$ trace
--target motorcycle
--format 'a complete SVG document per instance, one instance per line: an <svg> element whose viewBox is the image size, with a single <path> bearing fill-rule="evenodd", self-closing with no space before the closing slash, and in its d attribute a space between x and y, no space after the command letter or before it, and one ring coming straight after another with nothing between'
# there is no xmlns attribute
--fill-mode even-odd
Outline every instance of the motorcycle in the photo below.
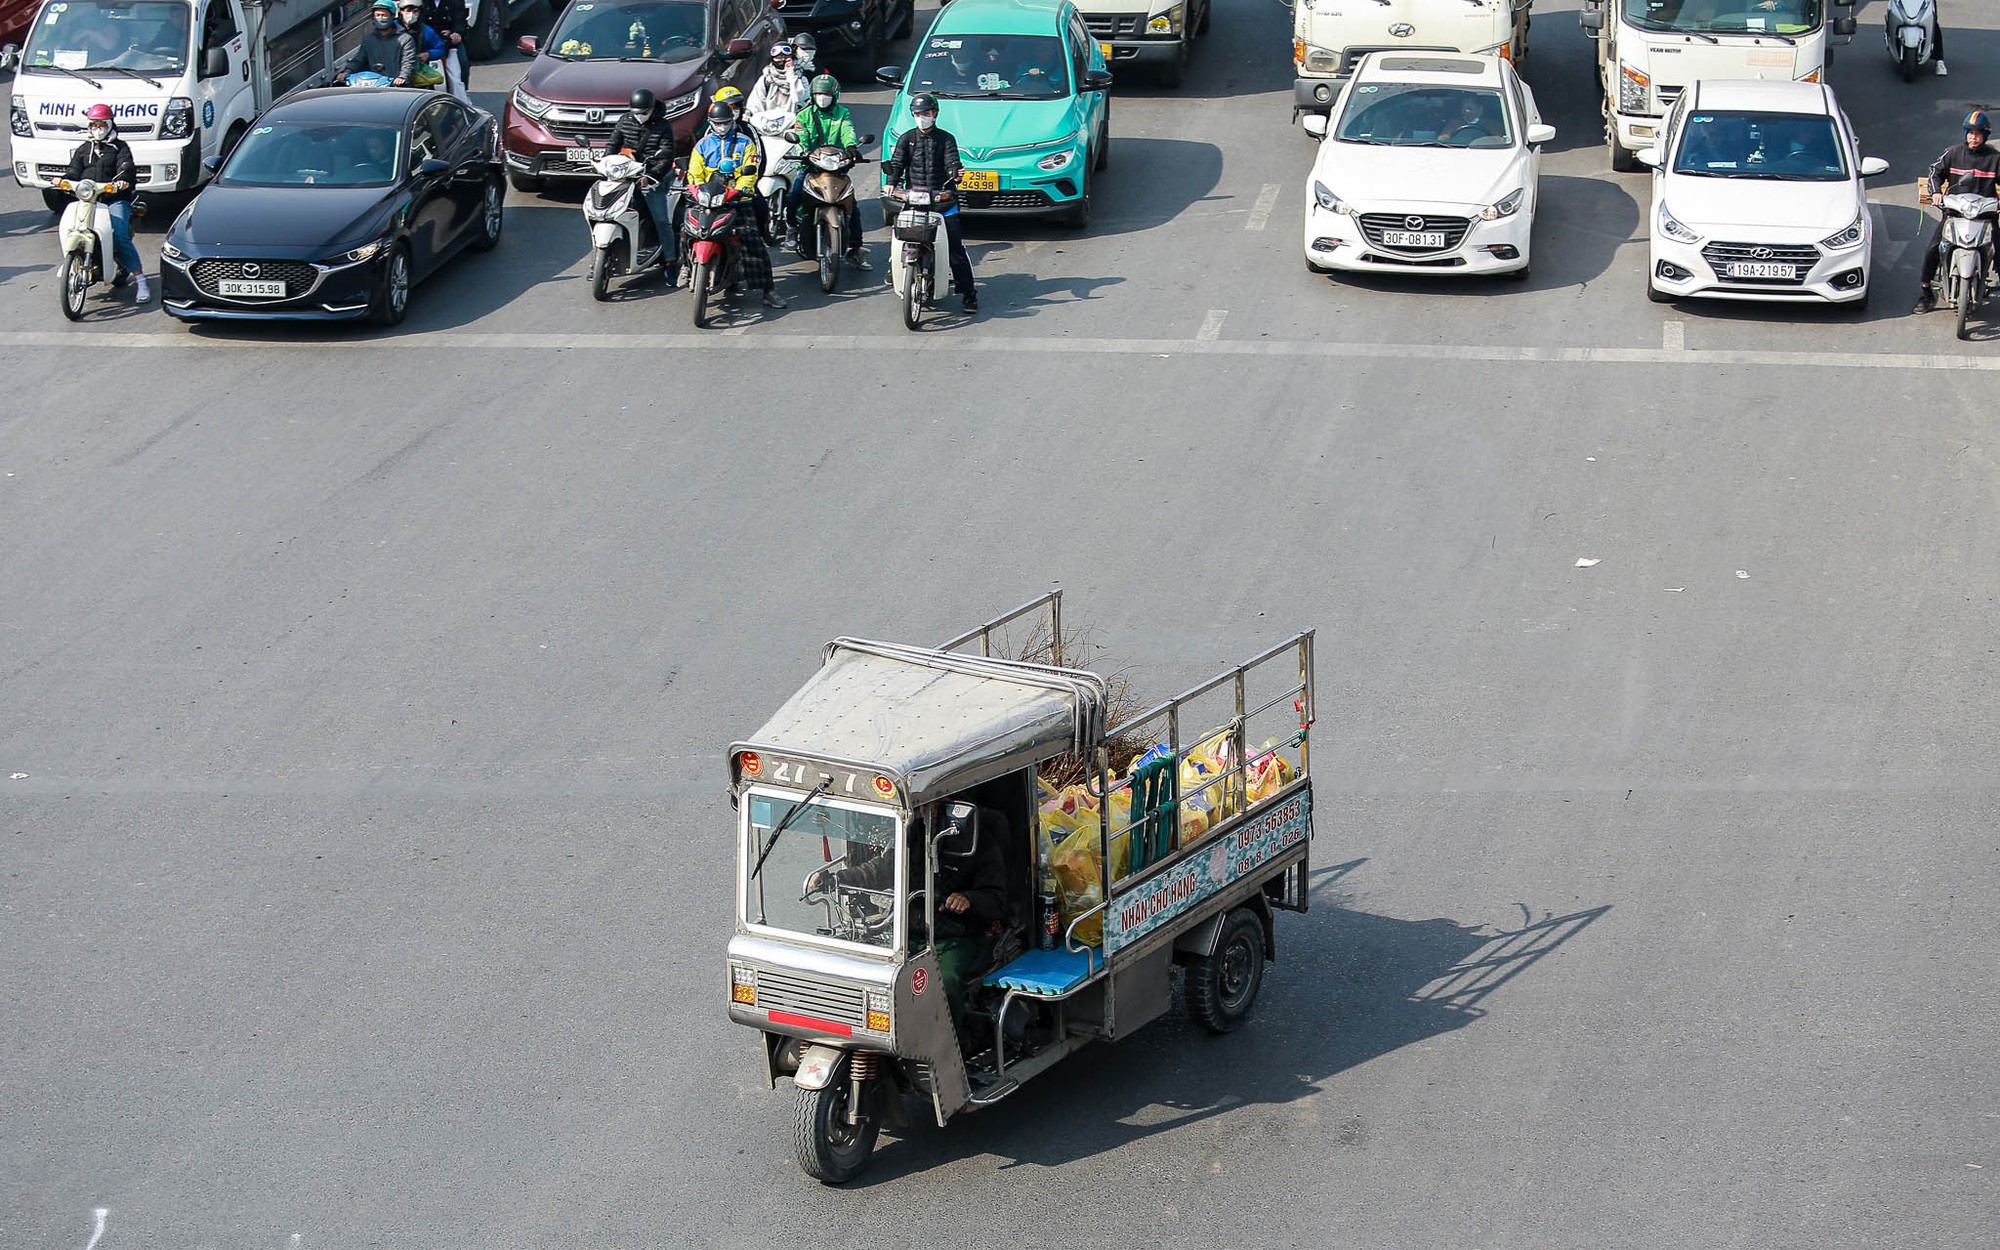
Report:
<svg viewBox="0 0 2000 1250"><path fill-rule="evenodd" d="M838 283L841 260L855 243L848 236L848 220L855 207L855 193L849 172L860 160L857 154L832 145L820 145L804 155L809 170L804 184L805 202L802 206L809 219L800 226L798 254L804 259L817 261L822 292L833 293ZM873 142L873 136L862 136L862 143Z"/></svg>
<svg viewBox="0 0 2000 1250"><path fill-rule="evenodd" d="M653 221L642 193L647 181L641 162L619 153L599 157L592 163L600 178L584 197L583 212L590 231L592 244L591 293L595 301L607 300L609 279L622 273L638 275L667 267L666 224Z"/></svg>
<svg viewBox="0 0 2000 1250"><path fill-rule="evenodd" d="M1941 206L1944 222L1940 271L1945 302L1957 312L1956 336L1961 340L1969 339L1972 310L1992 295L1995 281L1995 222L2000 213L2000 198L1962 193L1945 195Z"/></svg>
<svg viewBox="0 0 2000 1250"><path fill-rule="evenodd" d="M935 292L935 259L937 235L943 224L941 210L950 204L953 195L949 190L934 192L911 188L885 198L902 206L895 215L891 255L892 285L900 304L905 327L914 332L919 326L924 308L930 304Z"/></svg>
<svg viewBox="0 0 2000 1250"><path fill-rule="evenodd" d="M757 182L758 194L768 207L765 238L768 245L781 246L790 207L790 189L792 181L802 167L788 134L793 124L793 117L782 113L774 113L754 122L753 127L758 133L762 157L761 166L764 171Z"/></svg>
<svg viewBox="0 0 2000 1250"><path fill-rule="evenodd" d="M347 75L338 81L340 85L364 89L386 88L392 85L393 80L385 75L371 71L358 71Z"/></svg>
<svg viewBox="0 0 2000 1250"><path fill-rule="evenodd" d="M1888 0L1885 15L1885 39L1889 54L1898 64L1904 81L1913 82L1921 65L1939 63L1938 74L1944 72L1937 56L1936 0Z"/></svg>
<svg viewBox="0 0 2000 1250"><path fill-rule="evenodd" d="M80 320L91 287L107 280L104 265L115 249L111 211L100 199L111 185L88 180L60 180L56 187L73 195L74 199L65 209L58 225L58 236L63 252L58 285L62 309L67 320ZM135 200L132 211L135 218L144 216L143 204Z"/></svg>
<svg viewBox="0 0 2000 1250"><path fill-rule="evenodd" d="M691 308L694 327L706 328L710 298L718 297L741 282L741 258L738 245L730 238L743 228L743 213L748 206L742 193L719 173L700 186L690 190L690 201L683 216L684 279L692 292Z"/></svg>

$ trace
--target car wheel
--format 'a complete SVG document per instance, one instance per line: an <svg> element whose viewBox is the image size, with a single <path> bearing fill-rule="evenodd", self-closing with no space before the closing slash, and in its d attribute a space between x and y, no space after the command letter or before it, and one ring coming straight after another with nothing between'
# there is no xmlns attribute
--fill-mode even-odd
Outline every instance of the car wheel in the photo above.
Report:
<svg viewBox="0 0 2000 1250"><path fill-rule="evenodd" d="M542 180L533 176L509 171L508 182L514 190L524 193L539 193L543 188Z"/></svg>
<svg viewBox="0 0 2000 1250"><path fill-rule="evenodd" d="M1091 191L1090 178L1086 172L1079 197L1062 212L1061 219L1065 225L1073 229L1080 230L1087 228L1090 218L1090 201Z"/></svg>
<svg viewBox="0 0 2000 1250"><path fill-rule="evenodd" d="M1108 168L1109 162L1111 142L1107 120L1100 132L1093 168L1096 171L1101 172Z"/></svg>
<svg viewBox="0 0 2000 1250"><path fill-rule="evenodd" d="M394 248L386 264L378 289L372 318L377 325L394 327L401 324L407 314L412 282L410 254L407 245L399 242Z"/></svg>
<svg viewBox="0 0 2000 1250"><path fill-rule="evenodd" d="M469 56L483 60L496 56L501 50L507 27L506 0L481 0L481 10L477 21L467 35L466 43Z"/></svg>
<svg viewBox="0 0 2000 1250"><path fill-rule="evenodd" d="M1526 283L1531 275L1531 265L1524 265L1516 270L1509 271L1503 275L1506 280L1515 283Z"/></svg>
<svg viewBox="0 0 2000 1250"><path fill-rule="evenodd" d="M500 179L496 176L487 180L480 209L480 221L475 235L470 245L475 251L491 251L500 241L504 215L504 190Z"/></svg>
<svg viewBox="0 0 2000 1250"><path fill-rule="evenodd" d="M1661 290L1655 286L1649 273L1646 282L1646 293L1649 301L1658 304L1670 304L1677 298L1671 293Z"/></svg>

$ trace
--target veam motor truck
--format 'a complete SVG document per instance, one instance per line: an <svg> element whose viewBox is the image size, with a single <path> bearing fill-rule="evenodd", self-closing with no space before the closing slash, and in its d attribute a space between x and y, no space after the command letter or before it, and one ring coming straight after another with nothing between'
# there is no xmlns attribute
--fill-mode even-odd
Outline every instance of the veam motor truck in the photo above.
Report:
<svg viewBox="0 0 2000 1250"><path fill-rule="evenodd" d="M112 107L119 134L132 148L139 190L189 191L201 185L265 103L292 90L326 81L337 48L353 48L368 20L358 0L279 0L263 7L236 0L44 0L31 22L24 47L6 53L18 65L10 104L11 164L16 183L41 190L51 211L61 211L68 198L54 188L85 135L84 109L99 101Z"/></svg>
<svg viewBox="0 0 2000 1250"><path fill-rule="evenodd" d="M1596 40L1607 144L1612 170L1629 173L1640 168L1636 153L1658 143L1663 117L1691 82L1703 79L1762 79L1822 82L1830 59L1830 35L1850 38L1855 29L1851 0L1585 0L1579 16L1584 30Z"/></svg>
<svg viewBox="0 0 2000 1250"><path fill-rule="evenodd" d="M1294 114L1328 113L1343 81L1351 77L1360 58L1374 51L1454 51L1498 56L1520 64L1526 52L1532 0L1293 0Z"/></svg>

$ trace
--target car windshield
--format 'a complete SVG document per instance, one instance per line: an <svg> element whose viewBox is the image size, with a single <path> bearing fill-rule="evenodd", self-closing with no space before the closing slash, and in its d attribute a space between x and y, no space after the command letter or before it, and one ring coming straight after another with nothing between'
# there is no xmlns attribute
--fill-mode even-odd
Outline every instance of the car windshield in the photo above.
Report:
<svg viewBox="0 0 2000 1250"><path fill-rule="evenodd" d="M276 119L256 126L244 136L220 171L219 184L267 186L375 186L395 183L400 178L400 130L391 126L341 123L294 123Z"/></svg>
<svg viewBox="0 0 2000 1250"><path fill-rule="evenodd" d="M1622 0L1624 19L1641 28L1654 31L1705 34L1781 34L1790 36L1809 33L1819 28L1823 17L1821 0Z"/></svg>
<svg viewBox="0 0 2000 1250"><path fill-rule="evenodd" d="M1053 99L1070 94L1069 71L1061 39L1051 36L973 34L930 37L906 78L909 92L926 91L945 98Z"/></svg>
<svg viewBox="0 0 2000 1250"><path fill-rule="evenodd" d="M1501 93L1493 89L1393 83L1364 83L1355 85L1346 96L1336 136L1342 142L1377 145L1488 148L1510 148L1515 143Z"/></svg>
<svg viewBox="0 0 2000 1250"><path fill-rule="evenodd" d="M45 7L31 31L23 58L24 68L63 71L117 70L176 75L185 72L189 54L190 9L186 4L159 2L115 3L104 0L60 0Z"/></svg>
<svg viewBox="0 0 2000 1250"><path fill-rule="evenodd" d="M1822 114L1796 114L1702 111L1689 116L1671 168L1674 173L1714 177L1819 181L1840 181L1849 177L1845 152L1832 118Z"/></svg>
<svg viewBox="0 0 2000 1250"><path fill-rule="evenodd" d="M893 811L822 798L814 801L784 824L799 803L793 798L752 790L741 803L745 882L741 910L744 923L888 950L893 944L899 819ZM807 878L830 865L835 868L841 883L805 899Z"/></svg>
<svg viewBox="0 0 2000 1250"><path fill-rule="evenodd" d="M698 3L610 3L586 0L569 6L557 27L541 46L558 59L607 61L630 60L659 61L687 61L706 54L709 44L706 34L707 5Z"/></svg>

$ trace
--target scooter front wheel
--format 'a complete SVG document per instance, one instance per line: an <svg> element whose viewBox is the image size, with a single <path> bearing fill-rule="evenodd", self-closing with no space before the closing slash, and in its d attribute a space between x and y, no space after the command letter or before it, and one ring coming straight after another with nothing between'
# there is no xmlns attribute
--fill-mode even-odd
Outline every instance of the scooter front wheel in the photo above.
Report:
<svg viewBox="0 0 2000 1250"><path fill-rule="evenodd" d="M692 321L695 328L706 328L708 317L708 303L711 281L711 263L703 261L693 261L690 267L691 307Z"/></svg>
<svg viewBox="0 0 2000 1250"><path fill-rule="evenodd" d="M918 266L906 275L904 296L903 319L907 330L914 331L918 329L921 321L928 283L921 261Z"/></svg>
<svg viewBox="0 0 2000 1250"><path fill-rule="evenodd" d="M1906 83L1913 82L1917 74L1918 68L1918 52L1917 47L1906 45L1901 48L1900 64L1901 76Z"/></svg>
<svg viewBox="0 0 2000 1250"><path fill-rule="evenodd" d="M1956 337L1960 340L1970 339L1970 323L1972 311L1981 285L1977 278L1958 280L1957 316Z"/></svg>
<svg viewBox="0 0 2000 1250"><path fill-rule="evenodd" d="M794 1145L800 1166L807 1175L824 1184L840 1185L859 1176L872 1155L879 1129L878 1119L864 1110L859 1123L849 1124L848 1110L854 1083L840 1070L826 1088L814 1090L799 1089L794 1122Z"/></svg>
<svg viewBox="0 0 2000 1250"><path fill-rule="evenodd" d="M614 251L609 247L603 247L596 250L591 275L591 292L593 300L601 302L608 300L608 285L611 274Z"/></svg>
<svg viewBox="0 0 2000 1250"><path fill-rule="evenodd" d="M81 319L89 286L89 261L82 252L72 252L66 256L61 267L59 287L62 309L67 319L74 321Z"/></svg>
<svg viewBox="0 0 2000 1250"><path fill-rule="evenodd" d="M831 293L837 288L841 259L840 252L841 232L829 218L838 209L827 209L819 224L817 248L820 284L824 293Z"/></svg>

